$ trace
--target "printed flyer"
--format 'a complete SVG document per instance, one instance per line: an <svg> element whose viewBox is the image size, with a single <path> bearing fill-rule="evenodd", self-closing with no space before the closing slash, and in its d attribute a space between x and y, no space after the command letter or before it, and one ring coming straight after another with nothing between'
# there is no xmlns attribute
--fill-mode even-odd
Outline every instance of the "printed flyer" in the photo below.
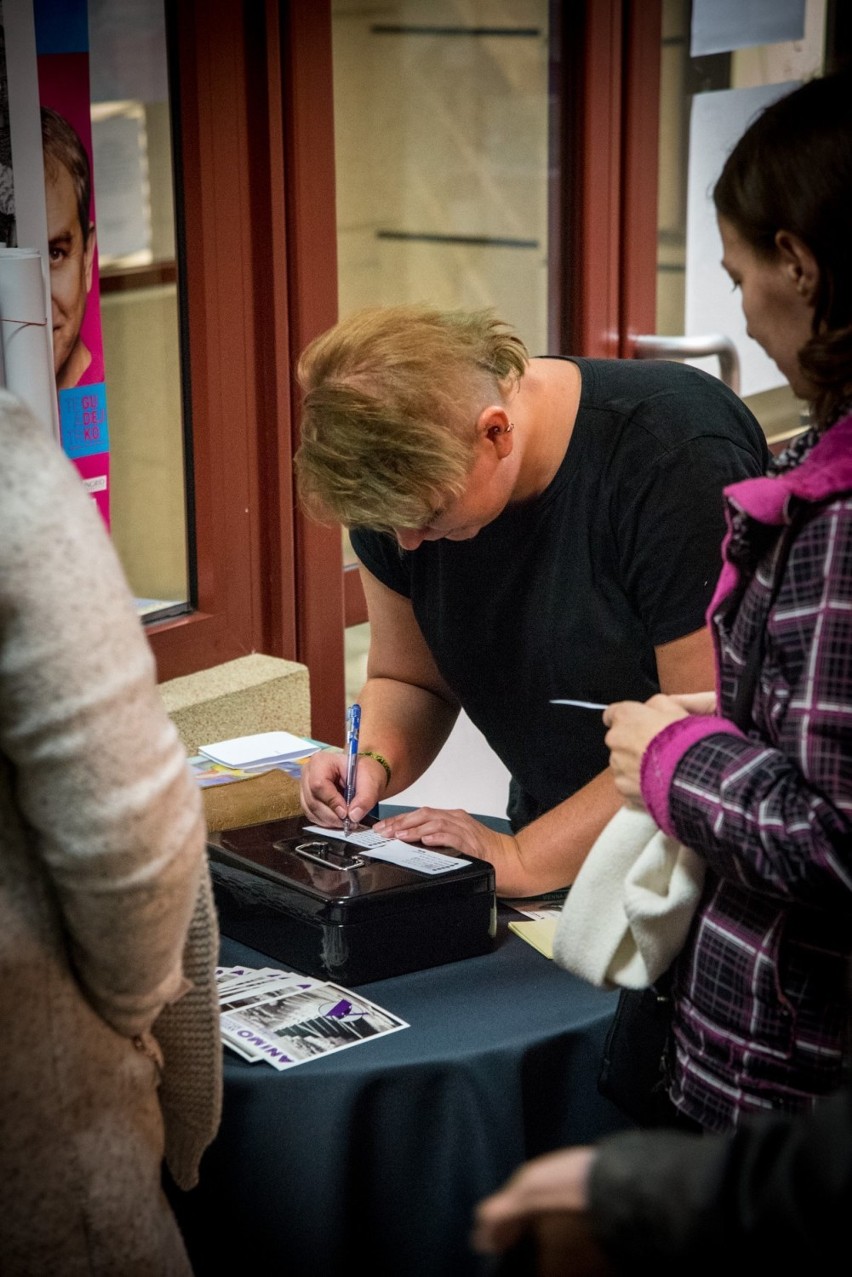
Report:
<svg viewBox="0 0 852 1277"><path fill-rule="evenodd" d="M34 0L34 11L42 137L52 315L54 370L58 396L60 437L63 448L74 461L108 528L110 524L109 437L101 323L90 107L88 22L86 0Z"/></svg>

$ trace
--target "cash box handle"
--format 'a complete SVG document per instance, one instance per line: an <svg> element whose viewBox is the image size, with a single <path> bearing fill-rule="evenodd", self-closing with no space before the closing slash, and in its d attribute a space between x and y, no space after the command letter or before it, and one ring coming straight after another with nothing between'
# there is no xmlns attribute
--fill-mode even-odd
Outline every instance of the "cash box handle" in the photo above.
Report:
<svg viewBox="0 0 852 1277"><path fill-rule="evenodd" d="M295 844L293 848L296 854L328 868L350 871L363 867L365 862L362 857L339 851L326 840L313 839L308 841Z"/></svg>

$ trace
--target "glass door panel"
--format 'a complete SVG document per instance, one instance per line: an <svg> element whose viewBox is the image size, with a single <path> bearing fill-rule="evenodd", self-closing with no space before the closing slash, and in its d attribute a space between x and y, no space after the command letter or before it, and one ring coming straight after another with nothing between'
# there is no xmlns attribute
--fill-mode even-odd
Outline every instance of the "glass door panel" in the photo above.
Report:
<svg viewBox="0 0 852 1277"><path fill-rule="evenodd" d="M425 302L446 309L491 307L518 330L533 354L548 351L548 226L550 115L548 0L404 0L368 8L355 0L332 0L338 252L339 310L341 318L364 306ZM367 627L363 624L347 628L347 695L351 698L363 682ZM344 566L354 560L343 533Z"/></svg>
<svg viewBox="0 0 852 1277"><path fill-rule="evenodd" d="M190 593L187 553L186 477L185 473L170 114L164 5L158 0L88 0L88 14L91 57L92 132L97 204L97 237L100 266L101 310L111 443L112 536L142 614L151 621L186 610Z"/></svg>
<svg viewBox="0 0 852 1277"><path fill-rule="evenodd" d="M548 0L404 0L369 9L351 0L334 0L333 37L340 315L366 305L426 302L447 308L492 306L521 333L535 352L547 347L548 175Z"/></svg>
<svg viewBox="0 0 852 1277"><path fill-rule="evenodd" d="M757 109L792 83L823 72L825 61L827 0L807 0L778 7L773 0L762 0L726 27L734 6L709 0L664 0L661 56L656 333L644 343L647 355L679 349L664 340L674 338L687 352L703 338L723 337L733 344L740 380L738 388L774 444L801 431L804 411L781 376L746 335L737 297L732 294L720 267L721 247L709 192L728 151ZM721 355L690 360L727 380L728 350Z"/></svg>

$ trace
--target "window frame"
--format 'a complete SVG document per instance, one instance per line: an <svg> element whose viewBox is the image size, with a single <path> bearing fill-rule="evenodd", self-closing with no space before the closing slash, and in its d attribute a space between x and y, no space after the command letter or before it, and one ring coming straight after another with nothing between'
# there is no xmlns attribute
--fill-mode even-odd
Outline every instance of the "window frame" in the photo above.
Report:
<svg viewBox="0 0 852 1277"><path fill-rule="evenodd" d="M342 744L344 724L344 629L367 619L357 566L344 566L340 530L304 519L296 499L292 461L298 442L299 391L292 373L301 348L337 320L337 278L331 0L207 0L167 0L178 224L178 278L182 331L191 601L187 614L147 626L162 681L256 651L304 662L311 674L311 732L320 739ZM646 154L657 97L652 84L659 28L659 0L594 0L565 9L554 4L555 109L561 112L561 173L569 174L571 154L583 157L573 192L565 180L553 191L554 226L565 248L554 260L552 332L562 352L604 356L632 353L629 333L648 329L645 316L653 305L653 275L644 259L653 250L652 237L625 234L640 210L646 223L656 215L656 173ZM633 192L629 212L624 205L625 188Z"/></svg>
<svg viewBox="0 0 852 1277"><path fill-rule="evenodd" d="M190 606L185 615L149 624L147 631L162 682L256 651L304 662L318 676L312 680L312 731L325 740L342 720L343 682L343 584L339 532L306 523L296 508L292 462L297 440L298 395L292 372L300 348L337 318L335 236L330 17L330 5L183 0L166 4L176 176L176 200L190 580Z"/></svg>

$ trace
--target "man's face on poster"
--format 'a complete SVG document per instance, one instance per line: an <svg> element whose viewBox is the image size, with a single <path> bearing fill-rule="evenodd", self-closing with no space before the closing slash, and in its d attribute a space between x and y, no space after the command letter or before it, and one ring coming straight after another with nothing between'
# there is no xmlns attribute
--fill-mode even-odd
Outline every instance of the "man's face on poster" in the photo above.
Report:
<svg viewBox="0 0 852 1277"><path fill-rule="evenodd" d="M45 185L52 310L54 365L58 389L75 385L90 361L89 353L80 341L80 331L91 286L95 239L94 227L90 228L88 239L84 241L72 177L63 164L55 163L46 171Z"/></svg>

